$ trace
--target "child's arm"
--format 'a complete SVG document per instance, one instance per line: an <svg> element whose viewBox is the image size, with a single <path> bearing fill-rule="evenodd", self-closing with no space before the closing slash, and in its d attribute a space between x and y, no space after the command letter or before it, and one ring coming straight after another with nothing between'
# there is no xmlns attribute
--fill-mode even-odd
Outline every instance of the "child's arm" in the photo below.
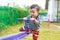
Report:
<svg viewBox="0 0 60 40"><path fill-rule="evenodd" d="M26 17L22 19L25 21L28 19Z"/></svg>
<svg viewBox="0 0 60 40"><path fill-rule="evenodd" d="M42 23L42 16L40 17L37 18L39 19L32 18L30 19L32 22L33 20L36 26L40 26Z"/></svg>
<svg viewBox="0 0 60 40"><path fill-rule="evenodd" d="M29 17L31 16L29 16L22 18L18 18L18 20L22 20L27 21L25 20L30 20Z"/></svg>
<svg viewBox="0 0 60 40"><path fill-rule="evenodd" d="M34 21L34 22L37 26L39 22L38 20L34 18L30 18L30 21Z"/></svg>
<svg viewBox="0 0 60 40"><path fill-rule="evenodd" d="M24 21L28 19L26 18L18 18L18 20L24 20Z"/></svg>
<svg viewBox="0 0 60 40"><path fill-rule="evenodd" d="M30 15L28 15L28 16L23 18L24 21L29 20L30 20Z"/></svg>

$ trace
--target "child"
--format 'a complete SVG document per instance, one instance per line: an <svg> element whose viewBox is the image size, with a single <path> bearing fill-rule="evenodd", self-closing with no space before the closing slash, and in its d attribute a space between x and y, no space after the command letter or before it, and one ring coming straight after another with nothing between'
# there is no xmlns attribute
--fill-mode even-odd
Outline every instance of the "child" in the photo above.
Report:
<svg viewBox="0 0 60 40"><path fill-rule="evenodd" d="M39 11L40 7L36 4L32 4L34 5L31 5L30 10L30 15L25 18L22 19L25 21L28 19L30 20L29 23L29 24L25 25L28 27L26 29L31 31L33 35L33 40L38 40L39 30L41 23L41 16L39 15Z"/></svg>

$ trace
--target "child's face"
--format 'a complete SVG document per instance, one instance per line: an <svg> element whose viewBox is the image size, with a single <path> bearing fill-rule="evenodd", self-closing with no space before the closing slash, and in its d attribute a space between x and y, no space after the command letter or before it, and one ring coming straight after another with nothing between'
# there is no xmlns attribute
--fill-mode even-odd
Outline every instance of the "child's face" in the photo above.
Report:
<svg viewBox="0 0 60 40"><path fill-rule="evenodd" d="M32 17L36 17L38 15L39 11L36 10L38 9L32 8L34 9L30 9L30 14Z"/></svg>

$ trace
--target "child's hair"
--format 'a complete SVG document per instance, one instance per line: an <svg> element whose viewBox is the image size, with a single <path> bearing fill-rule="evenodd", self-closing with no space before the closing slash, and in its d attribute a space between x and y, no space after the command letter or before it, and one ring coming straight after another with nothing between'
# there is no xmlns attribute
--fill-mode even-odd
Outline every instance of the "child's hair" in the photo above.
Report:
<svg viewBox="0 0 60 40"><path fill-rule="evenodd" d="M30 9L36 8L38 12L40 9L40 7L36 4L34 4L30 6Z"/></svg>

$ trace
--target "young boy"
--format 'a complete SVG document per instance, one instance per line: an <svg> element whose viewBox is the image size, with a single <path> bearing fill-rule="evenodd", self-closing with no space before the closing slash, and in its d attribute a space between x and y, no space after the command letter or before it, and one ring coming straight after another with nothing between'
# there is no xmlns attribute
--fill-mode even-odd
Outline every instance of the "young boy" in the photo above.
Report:
<svg viewBox="0 0 60 40"><path fill-rule="evenodd" d="M30 20L29 23L30 24L26 24L27 28L26 29L31 31L33 35L33 40L38 40L39 30L41 23L41 16L39 15L39 11L40 7L36 4L32 4L34 5L31 5L30 10L30 15L25 18L22 19L25 21L28 19Z"/></svg>

